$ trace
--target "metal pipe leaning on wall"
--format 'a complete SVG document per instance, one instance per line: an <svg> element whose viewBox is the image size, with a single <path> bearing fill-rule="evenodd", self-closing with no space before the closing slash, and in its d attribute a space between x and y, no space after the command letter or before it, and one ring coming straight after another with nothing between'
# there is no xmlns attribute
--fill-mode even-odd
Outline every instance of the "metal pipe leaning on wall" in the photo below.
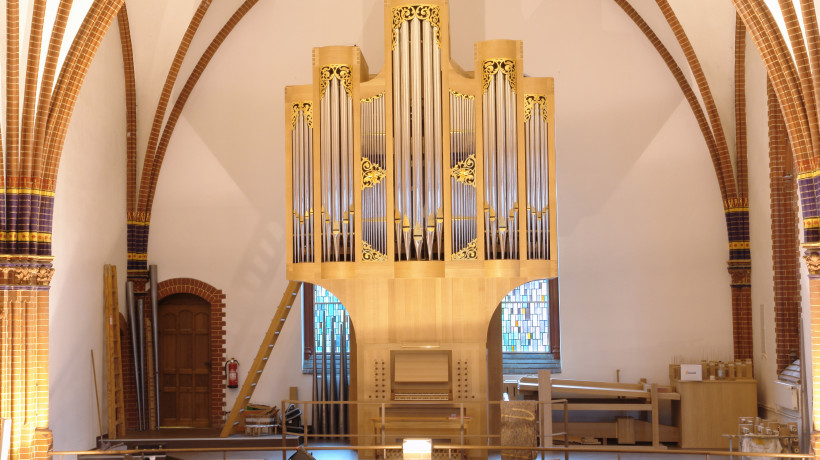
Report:
<svg viewBox="0 0 820 460"><path fill-rule="evenodd" d="M158 300L157 265L150 265L149 268L151 309L152 311L152 322L154 366L155 399L156 415L156 422L158 427L160 424L160 413L159 368L158 364L159 348L158 333L159 325L157 321L158 313Z"/></svg>
<svg viewBox="0 0 820 460"><path fill-rule="evenodd" d="M141 398L140 387L139 383L140 379L139 356L139 346L137 340L137 317L134 293L134 285L132 281L126 282L126 305L131 332L134 371L135 375L137 404L138 418L139 424L138 429L143 431L142 419L142 408L139 402Z"/></svg>
<svg viewBox="0 0 820 460"><path fill-rule="evenodd" d="M144 327L144 303L143 299L137 299L138 329L138 337L135 341L139 343L139 354L138 358L139 362L139 374L140 378L137 379L138 395L138 405L140 409L141 418L139 422L142 430L146 425L147 414L145 402L146 391L144 383L145 374L144 351L144 338L145 334Z"/></svg>

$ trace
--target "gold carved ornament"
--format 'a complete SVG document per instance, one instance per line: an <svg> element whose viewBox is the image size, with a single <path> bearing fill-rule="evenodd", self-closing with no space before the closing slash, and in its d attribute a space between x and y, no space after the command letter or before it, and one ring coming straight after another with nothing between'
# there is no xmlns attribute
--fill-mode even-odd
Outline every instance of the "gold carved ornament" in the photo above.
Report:
<svg viewBox="0 0 820 460"><path fill-rule="evenodd" d="M452 255L452 260L477 260L477 239L473 239L463 248L457 252Z"/></svg>
<svg viewBox="0 0 820 460"><path fill-rule="evenodd" d="M475 187L475 155L471 154L465 159L457 163L450 171L450 175L459 182Z"/></svg>
<svg viewBox="0 0 820 460"><path fill-rule="evenodd" d="M398 40L399 30L403 22L416 18L422 21L427 21L434 30L437 47L441 48L440 27L440 6L420 4L421 5L410 5L394 8L392 11L392 28L393 32L392 49L395 50Z"/></svg>
<svg viewBox="0 0 820 460"><path fill-rule="evenodd" d="M332 65L323 66L320 70L320 93L323 98L330 80L337 78L341 81L348 95L352 95L352 72L349 66L342 64L330 64Z"/></svg>
<svg viewBox="0 0 820 460"><path fill-rule="evenodd" d="M376 101L384 96L384 92L378 94L368 98L364 98L360 99L361 104L377 102Z"/></svg>
<svg viewBox="0 0 820 460"><path fill-rule="evenodd" d="M515 62L509 59L492 59L484 61L483 66L483 92L486 93L492 80L493 76L500 72L506 75L510 86L513 91L516 91Z"/></svg>
<svg viewBox="0 0 820 460"><path fill-rule="evenodd" d="M362 241L362 258L364 261L377 262L387 261L387 256L374 248L370 244L363 240Z"/></svg>
<svg viewBox="0 0 820 460"><path fill-rule="evenodd" d="M812 251L808 252L804 255L804 259L806 262L808 271L810 275L820 275L820 253Z"/></svg>
<svg viewBox="0 0 820 460"><path fill-rule="evenodd" d="M548 115L546 101L546 97L543 95L528 94L524 96L524 119L527 123L531 118L533 109L536 103L540 105L540 114L546 124L548 121Z"/></svg>
<svg viewBox="0 0 820 460"><path fill-rule="evenodd" d="M474 99L474 96L460 93L452 89L448 91L455 97L468 100L470 99Z"/></svg>
<svg viewBox="0 0 820 460"><path fill-rule="evenodd" d="M301 102L297 102L292 104L292 128L295 128L299 113L302 112L304 113L305 120L309 128L312 128L312 101L303 101Z"/></svg>
<svg viewBox="0 0 820 460"><path fill-rule="evenodd" d="M377 163L375 163L363 156L361 159L362 175L362 189L373 187L382 181L386 176L385 170Z"/></svg>

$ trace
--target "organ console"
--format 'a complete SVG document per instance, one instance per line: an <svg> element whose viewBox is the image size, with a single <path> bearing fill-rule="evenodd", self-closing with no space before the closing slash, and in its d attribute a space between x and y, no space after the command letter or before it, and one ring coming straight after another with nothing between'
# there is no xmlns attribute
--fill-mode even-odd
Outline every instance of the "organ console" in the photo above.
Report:
<svg viewBox="0 0 820 460"><path fill-rule="evenodd" d="M523 76L523 43L507 39L476 43L474 71L464 71L450 59L449 14L447 0L388 0L385 4L385 67L372 75L358 46L329 46L313 50L313 84L285 88L287 187L287 278L319 284L336 294L349 312L355 343L351 343L351 399L362 401L421 400L451 404L492 399L487 378L487 340L489 320L505 294L524 282L557 276L557 249L553 79ZM364 432L377 409L362 406L350 413L352 429ZM487 409L471 407L472 431L486 425Z"/></svg>

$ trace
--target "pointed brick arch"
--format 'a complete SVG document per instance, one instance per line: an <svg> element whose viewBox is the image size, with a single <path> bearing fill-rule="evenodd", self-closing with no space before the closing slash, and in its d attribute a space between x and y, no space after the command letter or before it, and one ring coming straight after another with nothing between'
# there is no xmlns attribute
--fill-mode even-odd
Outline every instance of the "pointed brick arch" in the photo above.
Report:
<svg viewBox="0 0 820 460"><path fill-rule="evenodd" d="M225 389L225 379L223 370L226 361L225 336L225 301L226 295L220 290L205 282L190 278L172 278L158 283L158 301L175 294L190 294L201 298L211 304L210 317L210 353L211 368L210 391L210 423L212 427L218 427L222 425L226 394Z"/></svg>

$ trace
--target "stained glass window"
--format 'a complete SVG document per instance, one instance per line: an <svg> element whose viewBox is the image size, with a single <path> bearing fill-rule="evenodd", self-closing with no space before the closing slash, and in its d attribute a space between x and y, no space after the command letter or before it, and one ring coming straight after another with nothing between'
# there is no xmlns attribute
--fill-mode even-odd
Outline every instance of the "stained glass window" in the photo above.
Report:
<svg viewBox="0 0 820 460"><path fill-rule="evenodd" d="M517 287L502 300L502 352L509 353L550 353L549 326L549 284L547 280L537 280Z"/></svg>
<svg viewBox="0 0 820 460"><path fill-rule="evenodd" d="M335 349L337 353L341 353L341 344L338 338L341 331L341 324L345 322L345 348L348 354L350 350L349 341L349 318L345 309L341 302L329 291L318 285L314 285L314 323L316 352L320 355L323 351L323 339L330 353L331 339L332 335L336 337Z"/></svg>

